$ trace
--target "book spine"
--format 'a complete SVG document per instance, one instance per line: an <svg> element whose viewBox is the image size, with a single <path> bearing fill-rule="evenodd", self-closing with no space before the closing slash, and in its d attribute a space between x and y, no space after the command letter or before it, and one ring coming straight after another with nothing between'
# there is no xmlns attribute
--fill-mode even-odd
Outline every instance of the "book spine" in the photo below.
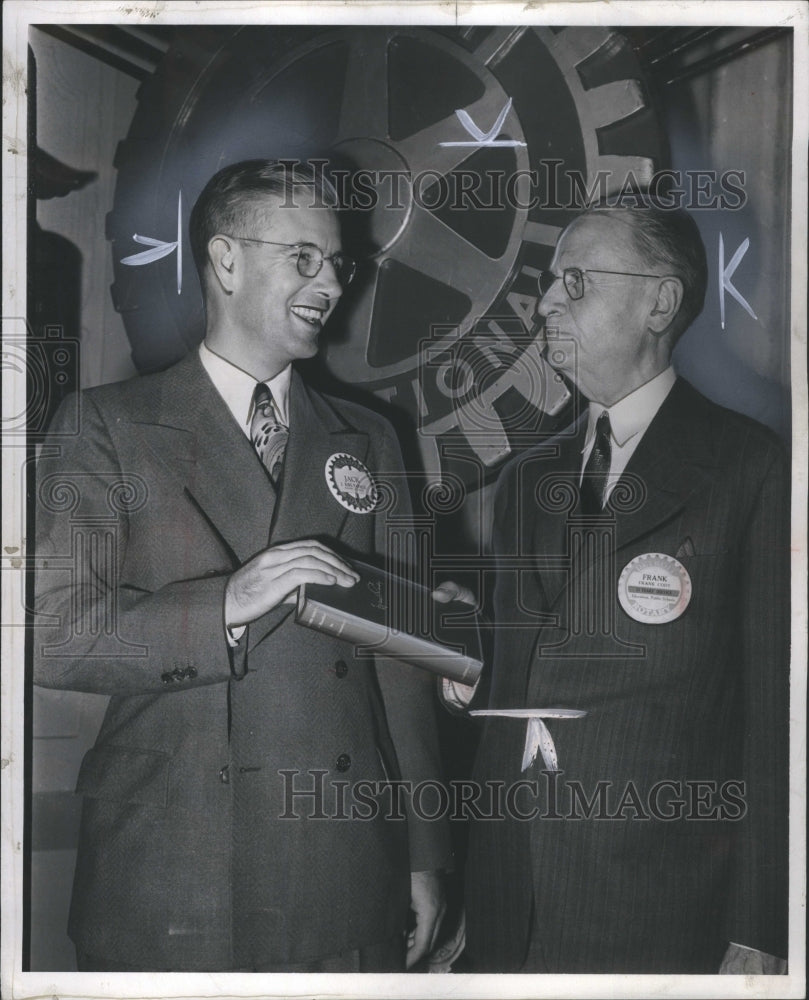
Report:
<svg viewBox="0 0 809 1000"><path fill-rule="evenodd" d="M298 619L301 623L314 629L332 634L347 642L364 643L372 643L382 641L385 636L385 629L381 626L375 626L370 622L361 619L348 617L313 601L307 601L303 608L298 612Z"/></svg>
<svg viewBox="0 0 809 1000"><path fill-rule="evenodd" d="M469 685L474 684L481 672L481 663L464 655L447 652L437 652L421 639L401 632L391 632L383 625L352 616L347 616L313 601L307 601L297 615L299 623L352 643L372 646L371 652L377 655L401 660L439 675Z"/></svg>

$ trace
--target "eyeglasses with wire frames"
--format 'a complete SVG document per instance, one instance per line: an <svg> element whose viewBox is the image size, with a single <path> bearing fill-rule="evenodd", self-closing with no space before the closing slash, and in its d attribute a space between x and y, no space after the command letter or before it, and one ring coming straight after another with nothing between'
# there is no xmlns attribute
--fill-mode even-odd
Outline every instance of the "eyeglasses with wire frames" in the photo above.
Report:
<svg viewBox="0 0 809 1000"><path fill-rule="evenodd" d="M343 288L348 287L355 275L357 266L355 260L341 251L327 257L317 245L309 243L297 243L291 244L265 240L238 235L222 234L230 238L247 242L277 246L297 250L296 263L298 272L302 277L313 278L317 276L321 270L325 260L329 261L333 266L338 281Z"/></svg>
<svg viewBox="0 0 809 1000"><path fill-rule="evenodd" d="M576 301L582 298L584 294L584 275L589 273L663 279L666 275L647 274L643 273L615 271L599 269L586 269L575 267L569 267L564 269L560 276L549 270L540 271L538 279L540 298L547 294L557 280L561 280L570 299Z"/></svg>

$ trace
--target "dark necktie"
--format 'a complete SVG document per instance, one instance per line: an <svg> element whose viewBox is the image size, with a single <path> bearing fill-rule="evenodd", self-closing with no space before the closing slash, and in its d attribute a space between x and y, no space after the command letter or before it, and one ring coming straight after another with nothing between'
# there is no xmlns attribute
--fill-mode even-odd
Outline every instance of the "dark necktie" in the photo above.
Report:
<svg viewBox="0 0 809 1000"><path fill-rule="evenodd" d="M597 420L595 438L593 446L584 469L581 487L581 508L583 513L591 515L602 513L611 463L611 430L608 412L604 411Z"/></svg>
<svg viewBox="0 0 809 1000"><path fill-rule="evenodd" d="M258 383L255 388L253 398L253 414L251 422L250 437L258 455L274 483L277 484L282 468L289 432L288 428L280 421L270 390L264 383Z"/></svg>

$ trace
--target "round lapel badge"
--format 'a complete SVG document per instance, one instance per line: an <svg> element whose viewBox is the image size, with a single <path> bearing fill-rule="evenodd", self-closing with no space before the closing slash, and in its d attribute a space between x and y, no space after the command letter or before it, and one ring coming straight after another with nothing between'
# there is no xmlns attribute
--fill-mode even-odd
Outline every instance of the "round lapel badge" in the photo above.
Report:
<svg viewBox="0 0 809 1000"><path fill-rule="evenodd" d="M376 507L378 496L376 486L369 470L360 460L346 453L335 453L328 458L325 467L326 482L331 493L344 508L355 513L369 513Z"/></svg>
<svg viewBox="0 0 809 1000"><path fill-rule="evenodd" d="M619 601L624 611L634 620L648 624L664 624L677 619L684 613L691 599L692 585L688 570L676 559L663 553L646 553L633 558L623 569L618 582Z"/></svg>

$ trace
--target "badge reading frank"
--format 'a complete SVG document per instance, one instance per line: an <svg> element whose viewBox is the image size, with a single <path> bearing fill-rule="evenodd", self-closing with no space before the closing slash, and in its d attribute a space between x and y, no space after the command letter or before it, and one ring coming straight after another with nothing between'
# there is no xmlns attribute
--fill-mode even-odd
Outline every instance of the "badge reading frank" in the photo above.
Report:
<svg viewBox="0 0 809 1000"><path fill-rule="evenodd" d="M664 624L677 619L684 613L691 599L692 585L688 571L677 559L662 553L647 553L635 557L624 567L618 582L618 597L623 610L635 621L650 624Z"/></svg>
<svg viewBox="0 0 809 1000"><path fill-rule="evenodd" d="M355 513L369 513L377 506L378 492L370 472L361 461L347 453L336 453L329 457L325 466L325 477L329 490L342 506Z"/></svg>

